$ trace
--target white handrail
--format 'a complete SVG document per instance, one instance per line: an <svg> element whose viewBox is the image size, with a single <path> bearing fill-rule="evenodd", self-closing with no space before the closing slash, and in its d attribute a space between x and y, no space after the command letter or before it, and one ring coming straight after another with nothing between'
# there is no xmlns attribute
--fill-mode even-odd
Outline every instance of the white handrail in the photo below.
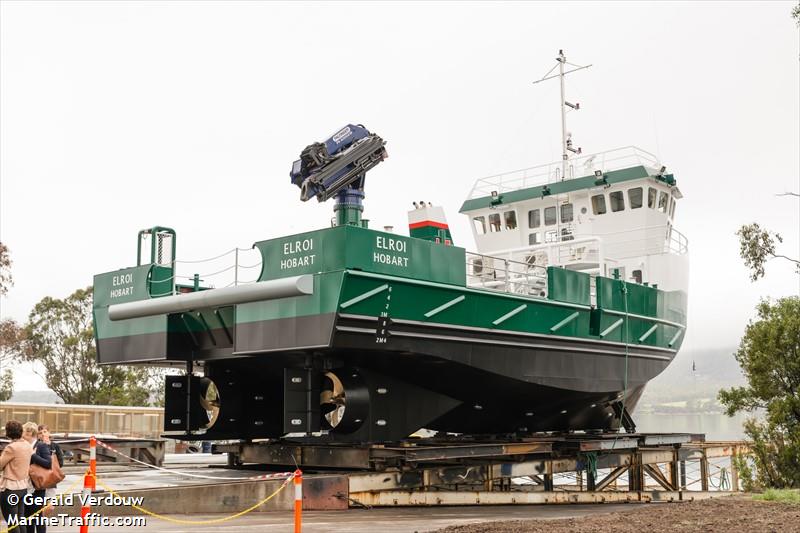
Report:
<svg viewBox="0 0 800 533"><path fill-rule="evenodd" d="M467 282L468 287L479 287L514 294L523 294L528 296L545 297L547 293L547 279L546 270L540 265L516 261L509 259L468 252L466 254Z"/></svg>
<svg viewBox="0 0 800 533"><path fill-rule="evenodd" d="M477 180L469 193L469 199L488 196L494 191L500 193L557 182L562 179L560 175L562 161L558 161L489 176ZM605 172L641 165L657 169L661 166L657 156L634 146L629 146L598 153L584 155L570 160L569 172L563 179L567 180L592 175L596 169ZM576 176L575 168L582 165L585 170L579 171Z"/></svg>

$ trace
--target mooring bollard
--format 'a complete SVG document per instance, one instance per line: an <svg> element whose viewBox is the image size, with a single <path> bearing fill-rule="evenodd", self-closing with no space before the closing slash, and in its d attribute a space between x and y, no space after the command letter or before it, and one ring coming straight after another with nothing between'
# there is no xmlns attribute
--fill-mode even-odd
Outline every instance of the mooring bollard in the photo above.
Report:
<svg viewBox="0 0 800 533"><path fill-rule="evenodd" d="M294 504L294 529L295 533L301 533L302 529L302 471L298 468L294 474L295 499Z"/></svg>

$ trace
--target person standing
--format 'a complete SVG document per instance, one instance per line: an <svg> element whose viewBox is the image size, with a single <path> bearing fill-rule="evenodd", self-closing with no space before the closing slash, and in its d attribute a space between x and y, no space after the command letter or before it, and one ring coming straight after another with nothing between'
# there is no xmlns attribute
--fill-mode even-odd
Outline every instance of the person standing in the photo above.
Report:
<svg viewBox="0 0 800 533"><path fill-rule="evenodd" d="M39 439L39 426L34 422L26 422L23 426L23 439L30 443L33 453L30 458L30 464L35 464L48 470L52 468L51 446ZM28 527L28 533L46 533L46 526L42 519L41 511L45 505L46 488L34 488L30 505L25 505L25 515L32 518L31 523Z"/></svg>
<svg viewBox="0 0 800 533"><path fill-rule="evenodd" d="M39 440L47 444L50 448L50 454L56 453L59 466L63 468L64 464L64 455L62 450L60 446L56 443L52 441L48 426L41 424L38 427L39 436L38 436Z"/></svg>
<svg viewBox="0 0 800 533"><path fill-rule="evenodd" d="M19 521L25 516L24 498L27 494L28 488L30 482L28 473L33 453L32 445L23 439L23 427L18 421L12 420L6 423L6 437L12 441L5 447L0 455L0 468L2 468L2 479L0 479L0 504L2 504L2 514L8 525L11 521L19 524L15 529L16 533L29 533L25 525Z"/></svg>
<svg viewBox="0 0 800 533"><path fill-rule="evenodd" d="M57 443L52 441L49 429L46 425L40 424L38 427L38 439L48 445L50 449L50 456L52 459L52 454L55 454L59 467L63 468L64 464L64 455L62 449ZM48 515L53 511L53 505L49 502L53 501L56 495L56 486L46 489L45 493L48 502L41 514ZM45 530L44 526L39 526L38 532L44 533Z"/></svg>

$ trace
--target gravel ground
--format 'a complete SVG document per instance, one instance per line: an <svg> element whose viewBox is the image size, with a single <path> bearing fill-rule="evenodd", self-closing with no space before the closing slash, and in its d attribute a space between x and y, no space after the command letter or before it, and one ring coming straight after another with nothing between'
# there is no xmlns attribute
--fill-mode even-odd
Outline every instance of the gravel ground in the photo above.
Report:
<svg viewBox="0 0 800 533"><path fill-rule="evenodd" d="M753 500L745 495L692 502L670 503L633 504L630 510L568 519L503 521L449 527L437 530L436 533L593 533L601 531L605 533L665 533L682 532L695 533L760 532L766 533L779 532L800 533L800 505ZM597 509L602 514L602 505Z"/></svg>

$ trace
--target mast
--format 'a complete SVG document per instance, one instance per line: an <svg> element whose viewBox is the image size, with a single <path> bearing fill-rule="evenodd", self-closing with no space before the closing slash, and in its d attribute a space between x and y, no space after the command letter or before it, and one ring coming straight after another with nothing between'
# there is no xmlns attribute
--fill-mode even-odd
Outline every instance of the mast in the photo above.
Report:
<svg viewBox="0 0 800 533"><path fill-rule="evenodd" d="M561 181L565 179L569 161L570 153L581 154L581 148L574 148L572 145L571 134L567 133L566 120L567 107L577 111L581 108L579 103L572 104L566 100L565 91L565 75L590 67L593 65L579 66L567 62L566 57L563 50L559 50L559 54L556 60L558 64L552 68L539 80L533 82L534 84L554 78L558 77L560 81L560 102L562 133L562 150ZM564 65L571 65L573 69L565 72ZM550 75L555 69L557 65L559 73L554 75Z"/></svg>
<svg viewBox="0 0 800 533"><path fill-rule="evenodd" d="M559 55L557 59L559 68L560 90L560 104L562 131L562 167L561 180L565 180L567 163L569 158L569 153L567 149L567 143L565 93L564 65L566 60L563 50L559 50Z"/></svg>

